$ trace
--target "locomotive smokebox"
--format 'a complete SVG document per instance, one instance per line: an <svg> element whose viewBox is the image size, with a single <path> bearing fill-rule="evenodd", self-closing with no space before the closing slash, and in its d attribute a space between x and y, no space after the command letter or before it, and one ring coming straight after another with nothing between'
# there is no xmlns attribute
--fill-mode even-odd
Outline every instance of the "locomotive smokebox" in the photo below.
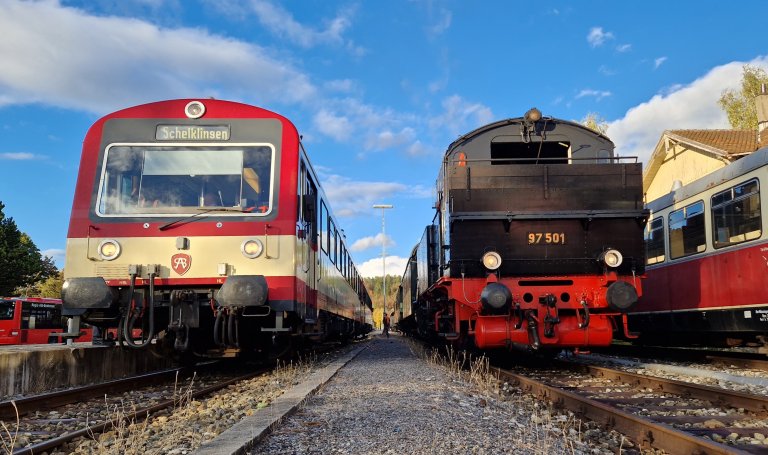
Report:
<svg viewBox="0 0 768 455"><path fill-rule="evenodd" d="M481 294L481 300L484 311L487 314L503 314L507 312L509 308L512 299L510 290L504 285L497 282L491 282L486 285Z"/></svg>
<svg viewBox="0 0 768 455"><path fill-rule="evenodd" d="M638 302L638 295L634 286L624 281L616 281L609 286L606 295L606 299L610 308L616 311L625 312L632 308Z"/></svg>
<svg viewBox="0 0 768 455"><path fill-rule="evenodd" d="M216 295L217 300L221 305L231 307L260 306L266 303L268 295L268 286L265 277L260 275L245 275L241 276L229 276Z"/></svg>

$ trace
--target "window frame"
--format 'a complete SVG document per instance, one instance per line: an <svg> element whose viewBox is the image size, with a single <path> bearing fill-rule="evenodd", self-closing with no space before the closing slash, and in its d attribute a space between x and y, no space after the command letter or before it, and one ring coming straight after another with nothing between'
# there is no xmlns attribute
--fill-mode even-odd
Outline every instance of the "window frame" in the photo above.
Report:
<svg viewBox="0 0 768 455"><path fill-rule="evenodd" d="M712 195L710 199L710 213L712 221L712 230L711 234L713 247L719 249L741 244L750 241L756 240L762 237L762 211L760 193L760 182L758 178L753 178L732 186L727 189L718 192ZM755 231L749 231L742 234L737 234L733 236L729 236L729 242L723 242L718 239L718 232L719 228L717 224L718 216L715 211L748 199L756 195L758 204L757 216L751 218L757 218L758 224L757 236L752 236L747 239L747 234ZM736 189L750 185L752 183L756 184L756 191L735 197ZM715 198L730 192L730 199L715 205ZM744 238L733 241L730 240L740 236Z"/></svg>

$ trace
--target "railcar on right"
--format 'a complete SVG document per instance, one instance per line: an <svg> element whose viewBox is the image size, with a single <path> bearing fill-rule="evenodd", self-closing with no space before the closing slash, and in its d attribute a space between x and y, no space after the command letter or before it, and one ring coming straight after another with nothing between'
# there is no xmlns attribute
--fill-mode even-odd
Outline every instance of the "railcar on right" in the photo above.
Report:
<svg viewBox="0 0 768 455"><path fill-rule="evenodd" d="M679 188L647 204L651 214L646 230L647 265L643 296L640 303L629 312L629 328L640 333L642 342L683 345L690 344L717 346L768 344L768 287L765 282L768 269L768 236L764 227L768 224L768 214L761 208L768 200L768 173L768 147L759 150L727 166Z"/></svg>

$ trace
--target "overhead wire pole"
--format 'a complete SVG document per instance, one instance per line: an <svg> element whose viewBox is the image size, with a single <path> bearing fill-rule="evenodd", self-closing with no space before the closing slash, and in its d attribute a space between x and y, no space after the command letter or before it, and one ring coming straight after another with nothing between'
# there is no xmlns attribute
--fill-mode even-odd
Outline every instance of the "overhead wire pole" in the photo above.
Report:
<svg viewBox="0 0 768 455"><path fill-rule="evenodd" d="M388 204L374 204L373 209L382 209L382 255L383 277L383 314L387 314L386 295L386 246L385 223L385 209L392 209L394 205Z"/></svg>

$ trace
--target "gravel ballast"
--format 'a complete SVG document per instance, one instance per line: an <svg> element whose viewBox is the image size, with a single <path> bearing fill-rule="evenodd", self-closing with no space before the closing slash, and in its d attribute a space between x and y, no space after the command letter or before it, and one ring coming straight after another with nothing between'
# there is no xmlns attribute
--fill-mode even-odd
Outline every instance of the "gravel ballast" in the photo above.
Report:
<svg viewBox="0 0 768 455"><path fill-rule="evenodd" d="M448 366L441 366L417 356L409 341L399 336L384 338L377 335L357 357L346 365L315 395L247 453L298 454L425 454L578 453L603 454L614 453L622 443L620 436L589 428L566 414L560 415L549 414L548 405L528 396L494 391L496 384L472 384ZM623 441L624 450L632 446L627 441Z"/></svg>

